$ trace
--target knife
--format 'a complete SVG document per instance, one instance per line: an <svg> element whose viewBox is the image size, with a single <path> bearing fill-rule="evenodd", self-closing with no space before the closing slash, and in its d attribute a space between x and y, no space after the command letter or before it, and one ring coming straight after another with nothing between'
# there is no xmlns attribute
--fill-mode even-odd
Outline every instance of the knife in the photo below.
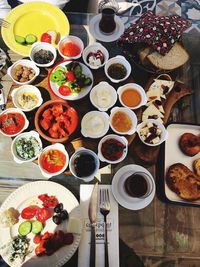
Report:
<svg viewBox="0 0 200 267"><path fill-rule="evenodd" d="M96 183L93 188L93 190L91 196L89 205L88 214L91 226L91 235L90 252L90 267L95 267L96 248L96 227L97 213L98 195L98 183Z"/></svg>
<svg viewBox="0 0 200 267"><path fill-rule="evenodd" d="M6 105L4 104L6 104L5 101L5 97L4 92L2 88L0 88L0 109L3 111L4 110Z"/></svg>

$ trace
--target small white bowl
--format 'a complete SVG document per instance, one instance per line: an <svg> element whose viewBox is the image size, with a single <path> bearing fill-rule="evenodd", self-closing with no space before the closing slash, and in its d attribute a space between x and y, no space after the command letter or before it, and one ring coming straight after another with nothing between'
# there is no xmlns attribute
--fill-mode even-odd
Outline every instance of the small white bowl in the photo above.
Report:
<svg viewBox="0 0 200 267"><path fill-rule="evenodd" d="M81 124L81 132L84 137L97 138L99 138L103 136L108 132L109 128L109 117L107 113L105 112L95 111L91 111L87 113L86 113L82 119Z"/></svg>
<svg viewBox="0 0 200 267"><path fill-rule="evenodd" d="M131 134L135 133L137 125L137 118L134 112L130 109L123 107L116 107L112 108L110 116L110 125L113 131L121 135L133 135ZM113 127L112 122L113 116L117 113L115 112L119 112L120 111L126 113L130 118L132 122L132 126L129 130L125 132L125 131L122 132L118 131Z"/></svg>
<svg viewBox="0 0 200 267"><path fill-rule="evenodd" d="M64 172L67 167L69 163L69 156L64 146L65 145L63 145L59 143L55 143L55 144L47 146L44 150L43 148L42 154L41 152L38 158L38 164L41 172L44 177L49 178L53 176L59 175L60 174ZM42 167L41 162L41 158L43 154L49 150L51 150L52 149L58 150L60 151L66 156L66 160L65 164L61 170L53 173L49 172Z"/></svg>
<svg viewBox="0 0 200 267"><path fill-rule="evenodd" d="M78 148L71 157L70 160L69 164L69 168L73 176L86 182L93 180L96 174L99 169L100 165L99 159L96 153L91 150L81 147L82 148ZM95 161L96 167L94 171L90 176L82 177L77 176L74 166L74 162L77 157L82 154L87 154L92 155ZM86 168L88 167L86 166L85 166Z"/></svg>
<svg viewBox="0 0 200 267"><path fill-rule="evenodd" d="M55 47L51 44L44 42L37 42L33 44L30 51L29 56L30 58L37 66L42 67L49 67L53 65L56 59L57 55L57 53ZM42 49L45 50L52 52L53 56L53 58L50 62L45 64L41 64L37 63L34 59L34 54Z"/></svg>
<svg viewBox="0 0 200 267"><path fill-rule="evenodd" d="M34 160L38 157L42 149L42 143L38 133L35 131L31 131L29 132L25 132L20 134L13 139L11 146L11 152L13 156L15 162L20 164L33 161ZM17 153L16 146L15 146L17 141L22 138L31 138L29 137L34 137L37 141L40 147L40 152L34 157L30 159L27 159L27 160L20 157Z"/></svg>
<svg viewBox="0 0 200 267"><path fill-rule="evenodd" d="M98 110L102 111L106 111L110 108L116 103L117 99L117 93L114 87L112 87L109 83L105 82L101 82L94 86L90 92L90 100L94 107L95 106Z"/></svg>
<svg viewBox="0 0 200 267"><path fill-rule="evenodd" d="M63 58L68 60L77 59L81 57L84 47L84 46L83 42L79 37L71 35L68 35L64 37L59 41L58 46L58 51L59 53ZM66 43L68 42L71 42L77 45L80 49L80 53L78 55L74 56L67 56L63 54L61 48L62 50L62 46Z"/></svg>
<svg viewBox="0 0 200 267"><path fill-rule="evenodd" d="M108 51L104 46L97 42L96 42L92 44L87 46L83 51L82 57L85 64L89 66L92 69L98 69L105 65L105 64L108 60L109 59L109 55ZM100 50L104 56L104 60L103 63L102 63L98 65L92 64L90 64L88 60L88 56L92 51L92 53L96 53L99 49Z"/></svg>
<svg viewBox="0 0 200 267"><path fill-rule="evenodd" d="M20 85L31 84L36 78L39 74L40 73L40 69L37 67L33 61L25 59L24 59L16 61L13 65L12 65L8 68L7 72L8 74L15 83ZM20 82L14 79L13 74L14 76L14 72L15 68L19 65L22 65L23 66L32 68L35 72L35 74L33 78L28 81L24 82Z"/></svg>
<svg viewBox="0 0 200 267"><path fill-rule="evenodd" d="M43 100L39 89L36 87L32 85L24 85L20 87L14 89L11 94L14 106L20 109L25 112L31 111L40 106L43 102ZM21 106L18 101L19 95L21 93L27 93L25 92L30 92L34 94L37 98L37 104L33 107L29 109L21 107Z"/></svg>
<svg viewBox="0 0 200 267"><path fill-rule="evenodd" d="M137 132L140 139L145 145L150 146L157 146L164 142L168 137L168 133L166 129L162 123L158 120L154 119L148 119L142 122L143 123L138 124L137 128ZM149 143L144 141L144 140L141 135L141 129L145 127L145 126L149 124L149 123L153 123L154 124L162 131L160 137L160 141L154 144Z"/></svg>
<svg viewBox="0 0 200 267"><path fill-rule="evenodd" d="M100 141L98 145L98 155L99 159L103 162L106 162L111 164L115 164L120 162L124 160L127 155L128 151L128 143L127 139L123 136L119 136L114 134L109 134L111 135L107 135L103 137ZM118 160L112 161L105 158L102 153L102 144L106 141L110 139L114 139L118 141L124 145L126 147L123 149L123 153L122 155Z"/></svg>
<svg viewBox="0 0 200 267"><path fill-rule="evenodd" d="M19 113L23 116L25 121L24 124L23 128L18 132L14 134L5 134L0 128L0 133L1 133L5 136L13 137L16 136L22 132L26 129L28 128L29 124L29 122L27 118L26 117L26 116L23 111L17 108L9 108L5 110L1 113L0 112L0 116L4 114L13 113Z"/></svg>
<svg viewBox="0 0 200 267"><path fill-rule="evenodd" d="M123 81L127 79L129 76L131 72L131 66L129 62L125 59L125 57L118 55L118 56L111 58L107 61L104 67L104 70L107 77L114 83L118 83ZM108 69L111 65L116 64L118 63L124 66L125 67L127 72L125 77L120 79L115 79L111 77L110 76L108 73Z"/></svg>
<svg viewBox="0 0 200 267"><path fill-rule="evenodd" d="M118 88L117 92L119 96L119 100L122 106L129 108L133 110L137 109L144 105L146 105L147 101L147 97L145 92L143 88L139 85L135 83L130 83L126 84ZM134 90L138 92L141 98L141 100L139 104L133 107L125 105L123 101L122 100L122 96L123 92L127 90L127 89Z"/></svg>

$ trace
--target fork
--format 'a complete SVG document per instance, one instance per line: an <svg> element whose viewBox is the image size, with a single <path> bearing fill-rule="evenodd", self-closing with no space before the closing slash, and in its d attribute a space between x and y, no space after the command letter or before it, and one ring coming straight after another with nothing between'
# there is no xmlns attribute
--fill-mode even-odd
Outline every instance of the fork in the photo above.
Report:
<svg viewBox="0 0 200 267"><path fill-rule="evenodd" d="M0 26L7 28L11 25L10 24L9 22L5 20L0 18Z"/></svg>
<svg viewBox="0 0 200 267"><path fill-rule="evenodd" d="M108 249L107 232L107 215L109 214L110 210L110 204L109 193L108 189L100 189L100 212L104 217L104 242L105 260L105 267L109 267L108 253Z"/></svg>

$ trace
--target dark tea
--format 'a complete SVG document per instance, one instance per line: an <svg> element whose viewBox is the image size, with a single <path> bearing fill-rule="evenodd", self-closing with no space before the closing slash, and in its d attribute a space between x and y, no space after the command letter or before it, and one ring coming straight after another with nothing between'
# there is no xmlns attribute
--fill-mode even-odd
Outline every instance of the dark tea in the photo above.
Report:
<svg viewBox="0 0 200 267"><path fill-rule="evenodd" d="M148 183L144 175L137 173L131 175L125 180L124 187L126 192L129 196L138 198L143 197L148 193Z"/></svg>
<svg viewBox="0 0 200 267"><path fill-rule="evenodd" d="M104 33L104 34L108 34L108 35L113 33L116 27L115 16L115 12L116 14L115 10L109 7L105 7L107 8L102 9L101 13L102 15L101 19L99 23L99 27L100 31Z"/></svg>

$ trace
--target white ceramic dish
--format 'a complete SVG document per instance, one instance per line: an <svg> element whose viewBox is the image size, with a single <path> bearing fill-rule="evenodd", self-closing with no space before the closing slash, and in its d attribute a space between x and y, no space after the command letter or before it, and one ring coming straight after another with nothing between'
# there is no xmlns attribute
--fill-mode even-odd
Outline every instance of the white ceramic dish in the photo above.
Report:
<svg viewBox="0 0 200 267"><path fill-rule="evenodd" d="M87 46L83 51L82 56L84 63L92 69L98 69L105 65L105 64L109 58L109 54L107 49L102 45L99 43L97 42ZM104 60L103 63L102 63L97 66L93 64L90 64L88 61L88 56L90 52L95 53L99 50L100 50L104 56Z"/></svg>
<svg viewBox="0 0 200 267"><path fill-rule="evenodd" d="M90 92L90 100L94 107L95 106L98 110L102 111L106 111L110 108L116 103L117 99L117 94L115 88L110 85L109 83L105 82L101 82L94 86Z"/></svg>
<svg viewBox="0 0 200 267"><path fill-rule="evenodd" d="M135 83L129 83L127 84L126 84L118 88L117 92L119 96L119 100L122 106L123 105L125 107L132 109L132 110L137 109L146 104L147 102L147 97L145 92L143 88L139 85ZM141 99L140 103L136 106L133 107L125 105L123 101L122 100L122 96L123 92L127 90L128 89L136 90L139 94L141 98Z"/></svg>
<svg viewBox="0 0 200 267"><path fill-rule="evenodd" d="M34 160L37 158L42 150L42 143L38 133L35 131L31 131L29 132L25 132L20 134L13 139L11 146L11 152L13 156L15 162L19 163L20 164L33 161ZM16 147L16 143L19 139L24 138L31 138L29 137L33 137L37 140L39 147L40 145L40 150L38 154L32 158L27 160L26 160L22 158L17 154Z"/></svg>
<svg viewBox="0 0 200 267"><path fill-rule="evenodd" d="M109 134L111 135L107 135L103 137L100 141L98 145L98 155L99 159L103 162L106 162L112 164L116 164L122 161L126 158L128 151L128 142L126 138L122 136L120 136L113 134ZM102 153L102 145L106 140L110 140L108 139L114 139L118 141L124 145L126 147L123 149L123 153L122 155L118 160L112 161L105 158Z"/></svg>
<svg viewBox="0 0 200 267"><path fill-rule="evenodd" d="M49 178L53 176L58 175L64 172L67 167L69 163L69 156L64 146L65 145L63 145L59 143L54 143L56 144L50 145L44 148L41 154L39 155L38 160L38 164L41 172L44 177ZM51 149L55 149L60 151L66 156L66 160L65 164L61 170L57 172L53 173L51 173L44 169L41 164L41 158L43 154L44 153L48 151L49 150Z"/></svg>
<svg viewBox="0 0 200 267"><path fill-rule="evenodd" d="M36 78L39 75L40 71L40 70L33 61L25 59L24 59L16 61L13 65L12 65L8 68L7 72L8 74L15 83L20 85L31 84ZM15 67L19 65L22 65L23 66L32 68L35 72L35 74L33 78L28 81L24 82L21 82L17 81L13 78L14 72Z"/></svg>
<svg viewBox="0 0 200 267"><path fill-rule="evenodd" d="M31 48L29 56L30 58L37 66L42 67L49 67L54 64L55 60L56 60L57 54L56 50L54 46L48 43L44 42L37 42L33 44ZM39 51L41 50L41 49L49 51L53 54L53 58L50 62L45 64L41 64L37 63L34 59L34 54Z"/></svg>
<svg viewBox="0 0 200 267"><path fill-rule="evenodd" d="M40 91L36 86L30 85L24 85L14 89L11 93L12 99L14 106L20 109L25 112L31 111L38 107L43 103L43 99L41 95ZM33 107L29 109L28 108L24 108L19 104L18 99L20 93L27 93L25 92L33 93L37 98L37 104Z"/></svg>
<svg viewBox="0 0 200 267"><path fill-rule="evenodd" d="M125 59L126 58L120 55L116 55L118 56L109 59L106 63L104 67L104 69L106 76L112 81L110 82L117 83L121 82L125 80L130 76L131 72L131 66L129 62ZM126 71L126 76L123 78L119 79L115 79L111 77L110 76L108 73L108 69L111 65L116 64L118 64L116 63L123 65L125 67Z"/></svg>
<svg viewBox="0 0 200 267"><path fill-rule="evenodd" d="M82 54L84 47L83 41L78 37L76 36L70 35L68 35L64 37L59 41L58 46L58 51L61 56L65 59L70 60L74 60L80 58ZM62 46L66 43L68 42L71 42L77 45L80 49L80 53L75 56L67 56L62 53Z"/></svg>
<svg viewBox="0 0 200 267"><path fill-rule="evenodd" d="M131 134L135 133L137 125L137 117L133 111L127 108L123 107L115 107L111 109L110 120L110 125L113 131L117 133L117 134L124 135L133 135ZM116 112L119 112L117 111L125 112L130 118L132 122L132 126L130 130L125 132L126 131L122 132L118 131L113 127L112 122L113 116L114 116Z"/></svg>
<svg viewBox="0 0 200 267"><path fill-rule="evenodd" d="M95 111L91 111L87 113L86 113L82 119L81 124L81 132L83 136L93 138L99 138L103 136L108 132L109 128L109 117L107 113L105 112Z"/></svg>

